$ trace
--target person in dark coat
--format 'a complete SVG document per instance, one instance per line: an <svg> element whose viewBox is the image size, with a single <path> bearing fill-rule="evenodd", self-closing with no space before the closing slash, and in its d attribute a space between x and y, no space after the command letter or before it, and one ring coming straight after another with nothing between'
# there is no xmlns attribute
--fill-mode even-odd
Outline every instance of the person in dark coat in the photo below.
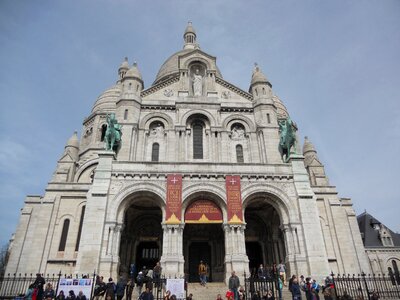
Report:
<svg viewBox="0 0 400 300"><path fill-rule="evenodd" d="M42 277L40 273L37 273L36 275L36 279L34 283L33 283L35 288L37 289L37 293L36 300L41 300L43 299L44 289L45 281L43 277Z"/></svg>
<svg viewBox="0 0 400 300"><path fill-rule="evenodd" d="M154 300L154 297L151 291L147 286L146 289L140 296L139 299L142 300Z"/></svg>
<svg viewBox="0 0 400 300"><path fill-rule="evenodd" d="M235 271L232 271L231 276L229 279L229 290L233 292L234 294L234 300L239 300L238 289L240 285L240 282L238 277L235 273Z"/></svg>
<svg viewBox="0 0 400 300"><path fill-rule="evenodd" d="M78 296L77 295L76 300L87 300L86 296L84 295L82 291L79 291Z"/></svg>
<svg viewBox="0 0 400 300"><path fill-rule="evenodd" d="M67 298L67 300L76 300L76 296L73 290L71 290L70 289L69 294Z"/></svg>
<svg viewBox="0 0 400 300"><path fill-rule="evenodd" d="M292 299L295 300L301 300L302 298L301 293L301 289L299 284L298 279L295 275L294 278L293 276L290 283L289 281L290 289L290 290L292 294Z"/></svg>
<svg viewBox="0 0 400 300"><path fill-rule="evenodd" d="M106 299L116 300L115 299L115 295L116 287L115 283L114 283L112 278L109 278L108 283L106 285Z"/></svg>
<svg viewBox="0 0 400 300"><path fill-rule="evenodd" d="M117 300L122 300L123 297L125 293L125 289L127 284L124 278L122 277L121 276L117 283L116 288L116 290Z"/></svg>

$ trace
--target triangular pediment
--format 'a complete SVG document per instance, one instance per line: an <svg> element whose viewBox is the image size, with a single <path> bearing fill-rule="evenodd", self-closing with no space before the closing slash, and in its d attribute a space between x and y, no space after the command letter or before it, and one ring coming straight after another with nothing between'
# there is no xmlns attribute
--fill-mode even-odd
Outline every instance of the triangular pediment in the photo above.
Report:
<svg viewBox="0 0 400 300"><path fill-rule="evenodd" d="M181 61L181 59L186 58L194 57L201 58L201 57L208 60L213 60L211 61L216 62L216 57L209 54L199 49L194 49L196 50L186 53L182 53L184 54L179 55L180 60L178 61ZM181 65L180 67L182 67Z"/></svg>
<svg viewBox="0 0 400 300"><path fill-rule="evenodd" d="M74 162L73 158L72 157L68 151L67 152L66 151L60 159L59 162Z"/></svg>

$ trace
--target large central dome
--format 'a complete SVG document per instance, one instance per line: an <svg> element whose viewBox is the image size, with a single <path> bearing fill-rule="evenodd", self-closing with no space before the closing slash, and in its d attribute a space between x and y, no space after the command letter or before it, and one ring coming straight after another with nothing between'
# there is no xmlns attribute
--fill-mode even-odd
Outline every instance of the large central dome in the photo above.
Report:
<svg viewBox="0 0 400 300"><path fill-rule="evenodd" d="M191 23L190 21L184 33L184 40L185 42L184 49L177 52L172 55L164 62L159 71L153 84L154 85L158 83L166 80L179 74L180 67L179 64L179 57L199 49L199 45L196 42L196 35ZM217 76L222 78L221 72L217 69Z"/></svg>

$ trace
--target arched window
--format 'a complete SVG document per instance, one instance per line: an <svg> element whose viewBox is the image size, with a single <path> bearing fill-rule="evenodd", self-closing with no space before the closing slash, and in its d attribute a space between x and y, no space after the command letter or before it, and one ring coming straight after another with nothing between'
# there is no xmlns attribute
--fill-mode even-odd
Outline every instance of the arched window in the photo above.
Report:
<svg viewBox="0 0 400 300"><path fill-rule="evenodd" d="M62 230L61 238L59 246L58 251L64 251L65 249L68 233L70 221L69 219L65 219L64 222Z"/></svg>
<svg viewBox="0 0 400 300"><path fill-rule="evenodd" d="M155 161L157 161L155 162L159 161L159 144L157 143L153 143L152 148L152 159L150 160Z"/></svg>
<svg viewBox="0 0 400 300"><path fill-rule="evenodd" d="M388 274L391 280L392 284L392 285L396 285L396 282L395 277L393 271L391 267L388 267Z"/></svg>
<svg viewBox="0 0 400 300"><path fill-rule="evenodd" d="M392 264L395 278L397 282L397 284L399 284L400 286L400 275L397 263L395 260L392 260Z"/></svg>
<svg viewBox="0 0 400 300"><path fill-rule="evenodd" d="M107 124L103 124L101 128L101 141L104 141L105 136L107 128Z"/></svg>
<svg viewBox="0 0 400 300"><path fill-rule="evenodd" d="M124 114L124 120L127 120L128 114L128 109L125 109Z"/></svg>
<svg viewBox="0 0 400 300"><path fill-rule="evenodd" d="M85 206L83 206L81 212L81 214L79 226L77 239L75 249L75 251L78 251L79 250L79 246L81 237L81 233L82 229L84 216L85 212Z"/></svg>
<svg viewBox="0 0 400 300"><path fill-rule="evenodd" d="M240 163L244 163L243 149L242 145L236 145L236 154L237 162Z"/></svg>
<svg viewBox="0 0 400 300"><path fill-rule="evenodd" d="M197 122L193 124L193 158L196 159L203 159L203 125L201 122Z"/></svg>

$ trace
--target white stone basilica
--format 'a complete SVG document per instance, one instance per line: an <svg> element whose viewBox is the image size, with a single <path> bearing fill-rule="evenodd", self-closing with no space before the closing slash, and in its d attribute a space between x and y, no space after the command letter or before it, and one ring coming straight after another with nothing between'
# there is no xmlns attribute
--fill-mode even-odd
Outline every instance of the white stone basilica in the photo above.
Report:
<svg viewBox="0 0 400 300"><path fill-rule="evenodd" d="M257 65L254 69L248 92L224 80L214 57L200 49L193 26L189 23L184 34L184 48L167 59L160 69L153 84L146 89L136 62L131 67L126 59L118 69L119 78L116 84L99 96L83 125L81 139L75 133L69 140L43 196L27 196L11 247L7 273L91 273L95 270L106 277L126 274L131 263L151 268L160 260L164 274L175 276L187 275L190 280L197 280L197 265L202 259L210 266L211 281L225 281L234 269L238 275L250 272L261 263L269 265L285 261L289 274L309 274L319 279L332 272L349 274L371 271L350 199L338 197L335 187L330 184L313 146L306 138L302 153L299 146L293 147L290 155L281 155L279 146L281 138L279 122L288 119L289 115L282 101L273 93L271 84ZM107 117L114 113L123 135L116 150L104 150L104 141L107 130Z"/></svg>

